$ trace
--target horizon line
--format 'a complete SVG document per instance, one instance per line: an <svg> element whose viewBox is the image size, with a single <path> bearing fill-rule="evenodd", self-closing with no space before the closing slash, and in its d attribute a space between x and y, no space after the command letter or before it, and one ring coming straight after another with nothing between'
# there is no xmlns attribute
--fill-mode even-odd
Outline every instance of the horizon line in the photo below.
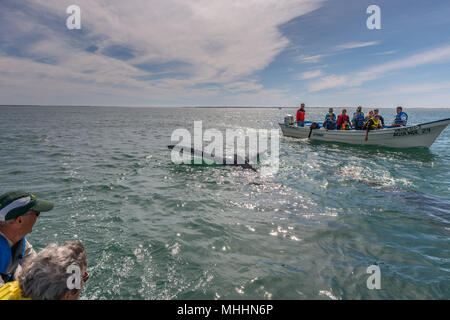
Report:
<svg viewBox="0 0 450 320"><path fill-rule="evenodd" d="M0 104L0 107L61 107L65 108L70 107L81 107L85 108L94 107L126 108L220 108L224 109L241 108L251 109L254 108L279 109L288 109L297 108L300 106L187 106L165 105L122 105L60 105L52 104L48 105L44 104ZM450 107L438 107L416 106L401 106L405 109L450 109ZM350 108L353 106L306 106L307 110L309 108L313 109L316 108ZM387 109L396 108L396 106L391 106L387 107L377 107L380 109ZM370 106L364 107L362 108L371 109L375 108L375 106ZM357 108L356 104L354 108Z"/></svg>

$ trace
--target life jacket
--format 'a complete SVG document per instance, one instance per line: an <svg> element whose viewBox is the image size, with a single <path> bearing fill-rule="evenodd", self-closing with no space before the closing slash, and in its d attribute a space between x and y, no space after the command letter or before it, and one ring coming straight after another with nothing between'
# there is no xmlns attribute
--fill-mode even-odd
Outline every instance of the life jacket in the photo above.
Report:
<svg viewBox="0 0 450 320"><path fill-rule="evenodd" d="M374 130L378 129L378 128L380 124L380 119L377 121L374 120L374 118L371 118L367 120L363 128L365 129L369 128L370 130Z"/></svg>
<svg viewBox="0 0 450 320"><path fill-rule="evenodd" d="M350 122L349 116L346 114L344 117L343 114L340 114L338 117L337 121L337 125L338 127L342 127L344 125L345 121L349 121Z"/></svg>
<svg viewBox="0 0 450 320"><path fill-rule="evenodd" d="M365 124L371 119L373 118L371 116L367 116L366 118L365 116L364 123Z"/></svg>
<svg viewBox="0 0 450 320"><path fill-rule="evenodd" d="M355 112L354 114L355 120L363 121L365 117L364 118L364 113L362 112L358 115L359 114Z"/></svg>
<svg viewBox="0 0 450 320"><path fill-rule="evenodd" d="M372 121L368 124L370 124L370 128L371 130L375 130L379 127L380 123L380 119L377 121L374 120L374 118L369 119Z"/></svg>
<svg viewBox="0 0 450 320"><path fill-rule="evenodd" d="M325 117L325 122L328 121L335 121L336 119L336 115L333 113L328 113ZM329 116L331 116L331 119L329 119Z"/></svg>
<svg viewBox="0 0 450 320"><path fill-rule="evenodd" d="M13 281L7 283L1 287L0 288L0 300L31 300L31 298L24 298L21 293L22 293L21 289L20 289L18 281Z"/></svg>
<svg viewBox="0 0 450 320"><path fill-rule="evenodd" d="M354 124L356 128L362 128L362 127L364 124L364 119L365 121L364 114L362 111L359 116L358 113L354 113L354 118L355 124Z"/></svg>
<svg viewBox="0 0 450 320"><path fill-rule="evenodd" d="M341 127L341 130L349 130L349 125L344 123L343 123Z"/></svg>
<svg viewBox="0 0 450 320"><path fill-rule="evenodd" d="M408 119L408 115L404 112L402 110L402 112L396 115L394 122L396 124L400 124L404 121L406 121L406 123L404 124L406 124Z"/></svg>
<svg viewBox="0 0 450 320"><path fill-rule="evenodd" d="M5 283L13 281L13 277L17 267L21 262L23 258L25 250L26 243L26 239L25 237L17 243L11 248L8 243L8 242L4 237L0 235L0 275Z"/></svg>

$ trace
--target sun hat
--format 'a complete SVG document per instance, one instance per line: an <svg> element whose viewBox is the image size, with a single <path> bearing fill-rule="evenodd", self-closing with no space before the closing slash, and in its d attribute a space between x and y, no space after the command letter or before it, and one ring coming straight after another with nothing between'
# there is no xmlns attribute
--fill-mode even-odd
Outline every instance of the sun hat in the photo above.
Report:
<svg viewBox="0 0 450 320"><path fill-rule="evenodd" d="M36 199L35 195L21 190L11 191L4 194L0 195L0 221L4 221L17 218L18 217L25 214L30 210L40 212L46 212L52 210L54 206L52 202L41 200Z"/></svg>

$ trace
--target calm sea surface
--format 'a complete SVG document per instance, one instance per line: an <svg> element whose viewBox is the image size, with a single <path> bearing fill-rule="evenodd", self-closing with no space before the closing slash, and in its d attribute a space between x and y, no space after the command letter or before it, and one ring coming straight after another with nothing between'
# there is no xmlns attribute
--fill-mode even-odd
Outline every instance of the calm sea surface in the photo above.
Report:
<svg viewBox="0 0 450 320"><path fill-rule="evenodd" d="M15 189L24 189L55 202L55 209L40 216L32 234L28 238L37 251L49 243L80 239L87 247L90 278L83 292L83 299L412 299L450 299L450 128L446 129L430 149L400 150L303 141L284 137L280 141L280 169L275 175L263 177L252 171L234 167L179 165L172 164L167 146L174 128L185 128L193 132L193 120L203 120L204 126L218 129L277 128L285 114L296 110L259 109L129 108L85 107L0 107L0 193ZM410 124L450 118L450 109L408 110ZM369 290L366 284L369 265L379 265L381 272L381 290ZM309 109L306 120L323 120L326 109ZM381 113L389 123L394 118L394 109L382 109Z"/></svg>

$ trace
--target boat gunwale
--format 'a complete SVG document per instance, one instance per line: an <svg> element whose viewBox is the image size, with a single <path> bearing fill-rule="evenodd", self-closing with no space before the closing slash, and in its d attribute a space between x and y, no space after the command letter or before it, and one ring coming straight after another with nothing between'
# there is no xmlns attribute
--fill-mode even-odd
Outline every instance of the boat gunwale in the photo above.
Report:
<svg viewBox="0 0 450 320"><path fill-rule="evenodd" d="M414 125L400 126L393 126L384 128L377 130L370 130L371 135L375 134L378 135L389 133L395 130L401 129L405 129L428 125L437 123L442 122L450 121L450 117L445 119L437 120L433 121ZM317 130L321 132L327 133L330 135L358 135L365 134L366 130L357 130L353 129L349 130L336 130L338 129L327 130L322 127L320 129L313 130L313 132L317 132ZM293 125L286 125L283 123L279 123L280 127L289 128L296 130L309 132L311 127L300 127Z"/></svg>

